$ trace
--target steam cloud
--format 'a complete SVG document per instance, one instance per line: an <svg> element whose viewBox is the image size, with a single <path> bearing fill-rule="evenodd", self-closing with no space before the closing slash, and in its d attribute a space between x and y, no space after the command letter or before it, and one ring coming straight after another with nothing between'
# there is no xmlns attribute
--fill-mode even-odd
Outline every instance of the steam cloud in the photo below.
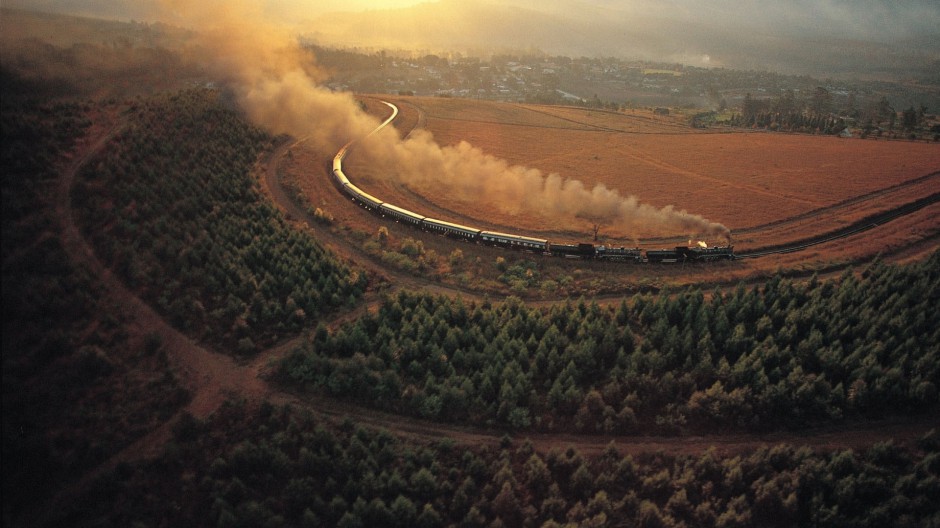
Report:
<svg viewBox="0 0 940 528"><path fill-rule="evenodd" d="M334 152L348 140L365 136L378 125L378 121L363 113L351 95L334 93L318 84L323 78L311 55L299 47L295 37L284 28L267 20L260 0L190 2L185 0L162 0L163 9L179 24L197 28L199 36L188 49L207 65L216 77L227 82L250 118L271 131L306 138L324 152ZM661 209L641 203L633 196L626 197L602 185L589 188L579 181L520 166L513 166L463 142L454 147L437 145L430 133L420 130L403 140L391 126L372 136L360 148L370 161L391 168L391 173L406 183L427 188L433 186L467 201L485 199L511 214L524 210L559 220L579 218L613 226L628 233L654 230L665 234L730 239L729 230L724 226L669 206Z"/></svg>
<svg viewBox="0 0 940 528"><path fill-rule="evenodd" d="M640 203L635 196L623 196L618 191L599 184L589 188L579 180L564 178L555 173L545 175L539 170L516 165L511 167L506 161L487 154L465 142L452 146L439 147L428 132L418 131L404 141L378 134L363 143L366 151L378 161L396 165L391 173L406 183L419 188L434 188L468 202L483 198L507 212L516 213L524 210L550 218L578 218L613 226L627 233L655 230L665 234L681 234L694 237L719 238L729 242L731 232L724 226L670 206L659 208Z"/></svg>

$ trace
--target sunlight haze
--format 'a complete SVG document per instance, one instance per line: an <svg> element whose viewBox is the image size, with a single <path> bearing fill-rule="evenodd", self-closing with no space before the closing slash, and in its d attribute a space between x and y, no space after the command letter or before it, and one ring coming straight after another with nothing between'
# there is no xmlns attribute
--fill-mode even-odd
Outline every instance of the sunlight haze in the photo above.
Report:
<svg viewBox="0 0 940 528"><path fill-rule="evenodd" d="M914 70L930 70L940 59L940 8L934 1L916 0L901 4L884 0L844 1L840 0L772 2L760 0L671 1L633 0L513 0L505 2L453 0L423 2L416 0L261 0L253 3L269 20L319 45L373 49L411 49L417 52L486 54L495 52L536 51L551 55L634 58L699 66L779 71L786 73L842 77L861 75L866 77L903 76ZM181 25L159 0L120 2L112 0L14 0L3 3L7 7L127 20L158 21Z"/></svg>

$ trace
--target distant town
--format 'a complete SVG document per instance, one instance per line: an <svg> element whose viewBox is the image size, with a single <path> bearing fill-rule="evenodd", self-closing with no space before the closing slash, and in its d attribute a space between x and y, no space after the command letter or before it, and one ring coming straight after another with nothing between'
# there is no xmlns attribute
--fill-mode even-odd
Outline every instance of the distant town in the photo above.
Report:
<svg viewBox="0 0 940 528"><path fill-rule="evenodd" d="M913 113L916 136L933 139L936 117L930 112L940 108L940 79L914 79L904 82L869 80L838 80L779 74L765 71L746 71L606 58L574 58L546 55L535 52L520 54L497 54L484 58L455 54L446 56L408 52L341 50L312 46L318 62L333 74L326 85L335 90L422 96L454 97L529 103L575 105L621 111L637 108L652 108L682 110L692 114L699 112L728 112L724 119L730 120L732 113L750 105L750 111L822 113L868 129L903 132L904 112Z"/></svg>

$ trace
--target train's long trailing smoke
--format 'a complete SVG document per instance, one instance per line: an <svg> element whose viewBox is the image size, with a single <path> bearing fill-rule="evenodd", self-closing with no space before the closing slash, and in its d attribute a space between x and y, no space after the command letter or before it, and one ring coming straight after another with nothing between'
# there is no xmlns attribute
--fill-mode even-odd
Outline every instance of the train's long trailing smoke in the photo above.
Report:
<svg viewBox="0 0 940 528"><path fill-rule="evenodd" d="M545 175L541 171L517 165L511 166L504 160L486 154L465 142L452 146L439 147L428 132L420 131L403 141L388 137L374 136L363 144L376 161L395 166L389 173L418 188L432 188L470 203L483 198L512 213L525 210L551 219L578 218L613 226L628 233L657 231L661 234L681 234L695 237L720 238L730 242L730 232L725 226L669 206L662 208L640 203L635 196L625 196L601 184L589 188L577 179L566 179L555 173Z"/></svg>
<svg viewBox="0 0 940 528"><path fill-rule="evenodd" d="M324 76L316 66L312 55L301 48L289 30L266 17L260 0L190 2L182 0L162 0L165 13L176 23L193 27L200 33L188 49L208 66L216 77L226 81L251 120L271 131L306 138L325 154L333 152L349 139L366 136L379 122L363 113L351 95L332 92L318 85ZM511 213L527 211L560 221L577 218L605 224L631 234L640 232L729 239L729 230L722 225L672 207L656 208L601 185L589 188L579 181L520 166L512 166L465 143L444 147L437 145L429 132L419 131L403 140L391 126L362 143L360 152L404 182L424 188L431 186L468 202L484 199Z"/></svg>

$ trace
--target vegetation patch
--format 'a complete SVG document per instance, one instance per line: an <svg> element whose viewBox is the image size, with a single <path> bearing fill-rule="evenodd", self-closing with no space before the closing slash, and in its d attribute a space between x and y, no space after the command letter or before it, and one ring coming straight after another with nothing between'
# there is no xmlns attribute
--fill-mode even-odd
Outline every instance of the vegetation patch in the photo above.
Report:
<svg viewBox="0 0 940 528"><path fill-rule="evenodd" d="M20 83L4 84L0 108L3 115L0 164L4 169L2 180L3 213L2 242L2 355L3 507L4 525L18 526L20 516L142 436L158 427L188 401L189 395L170 366L158 335L149 338L128 330L126 316L111 302L95 276L87 269L72 262L60 238L59 219L53 214L59 181L57 176L65 157L92 126L88 114L99 109L92 103L49 104L32 101L29 94L10 89Z"/></svg>
<svg viewBox="0 0 940 528"><path fill-rule="evenodd" d="M927 261L910 267L895 267L876 262L858 276L848 272L837 281L798 283L776 276L760 286L709 295L693 288L677 294L638 295L613 307L572 301L547 308L529 308L516 298L496 305L405 292L386 299L378 311L332 333L322 328L283 361L280 372L285 382L399 412L435 420L551 430L615 433L793 429L850 418L926 412L937 408L940 373L938 351L940 320L930 304L940 291L940 252Z"/></svg>
<svg viewBox="0 0 940 528"><path fill-rule="evenodd" d="M189 419L179 425L171 447L157 460L126 467L99 480L88 492L86 502L63 517L73 525L87 519L106 518L116 525L363 527L507 526L566 527L638 526L642 527L851 526L928 526L939 521L933 499L938 491L938 435L932 431L914 448L882 442L865 451L839 450L827 454L780 444L740 455L724 456L710 450L696 455L624 454L612 443L599 455L587 456L572 448L536 452L528 441L468 447L446 439L431 444L417 443L346 421L337 426L297 408L265 405L255 412L233 402L205 422Z"/></svg>
<svg viewBox="0 0 940 528"><path fill-rule="evenodd" d="M247 123L212 90L193 90L136 102L127 112L128 125L87 168L73 193L86 234L102 258L147 300L157 307L178 327L197 337L240 354L250 354L284 336L294 334L322 314L357 302L366 287L366 275L354 272L305 233L291 228L274 206L265 200L251 171L260 155L271 146L271 137Z"/></svg>

